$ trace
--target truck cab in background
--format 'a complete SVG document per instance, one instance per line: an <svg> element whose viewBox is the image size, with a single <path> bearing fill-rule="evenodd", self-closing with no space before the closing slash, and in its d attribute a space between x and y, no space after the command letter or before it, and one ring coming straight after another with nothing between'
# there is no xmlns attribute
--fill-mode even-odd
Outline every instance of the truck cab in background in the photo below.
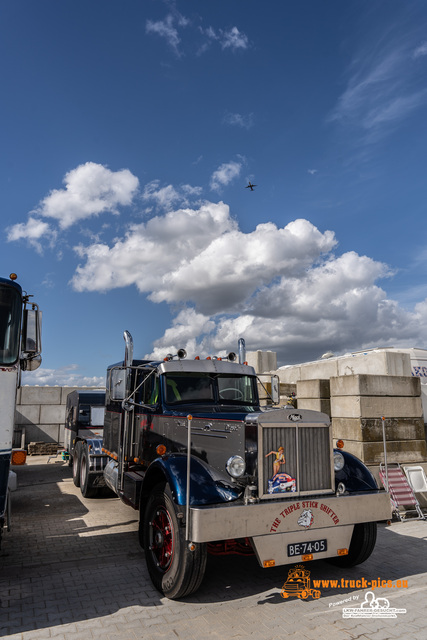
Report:
<svg viewBox="0 0 427 640"><path fill-rule="evenodd" d="M16 282L17 274L11 274L10 279L0 278L0 442L0 547L4 524L10 530L11 510L10 492L16 488L16 474L10 470L12 455L12 449L17 389L20 385L21 371L31 371L37 369L41 363L41 313L36 304L30 301L30 296L22 291L21 286Z"/></svg>

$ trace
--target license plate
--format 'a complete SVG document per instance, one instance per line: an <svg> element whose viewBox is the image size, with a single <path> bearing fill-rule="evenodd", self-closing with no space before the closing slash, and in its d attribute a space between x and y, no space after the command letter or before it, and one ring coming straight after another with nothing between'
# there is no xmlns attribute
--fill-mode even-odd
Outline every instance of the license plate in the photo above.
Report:
<svg viewBox="0 0 427 640"><path fill-rule="evenodd" d="M288 557L290 557L327 551L327 539L321 539L321 540L296 543L292 544L288 544Z"/></svg>

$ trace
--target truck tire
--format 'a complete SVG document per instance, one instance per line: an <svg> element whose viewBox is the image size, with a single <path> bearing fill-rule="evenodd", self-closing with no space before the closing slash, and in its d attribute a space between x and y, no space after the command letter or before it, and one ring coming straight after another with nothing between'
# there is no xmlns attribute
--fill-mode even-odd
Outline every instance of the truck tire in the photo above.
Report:
<svg viewBox="0 0 427 640"><path fill-rule="evenodd" d="M96 495L97 491L96 487L93 487L94 476L89 473L90 466L89 453L88 449L86 445L82 446L82 451L80 459L80 487L83 497L88 498L94 497Z"/></svg>
<svg viewBox="0 0 427 640"><path fill-rule="evenodd" d="M371 522L369 523L363 523L355 524L351 540L348 554L340 557L330 558L326 561L340 567L351 567L362 563L369 558L375 546L377 535L377 522Z"/></svg>
<svg viewBox="0 0 427 640"><path fill-rule="evenodd" d="M173 500L169 485L163 483L155 486L147 502L143 520L143 540L148 571L155 587L165 596L171 599L178 599L195 592L199 587L203 579L206 567L207 551L206 544L194 543L194 550L189 550L189 542L185 540L185 528L177 518L177 508Z"/></svg>
<svg viewBox="0 0 427 640"><path fill-rule="evenodd" d="M73 482L76 487L80 487L80 475L81 453L82 445L81 440L75 444L73 459Z"/></svg>

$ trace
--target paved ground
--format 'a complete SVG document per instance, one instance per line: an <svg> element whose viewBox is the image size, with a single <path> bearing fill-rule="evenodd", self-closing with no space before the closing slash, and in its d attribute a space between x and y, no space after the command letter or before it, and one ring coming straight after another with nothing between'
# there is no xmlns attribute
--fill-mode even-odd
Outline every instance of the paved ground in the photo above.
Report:
<svg viewBox="0 0 427 640"><path fill-rule="evenodd" d="M343 618L343 609L350 606L359 608L369 589L347 586L336 588L321 587L321 597L316 600L282 599L281 588L288 575L288 566L262 570L254 558L232 557L210 557L204 582L196 594L180 602L166 600L153 588L147 574L143 553L138 546L136 512L114 498L84 499L73 484L69 467L57 458L47 463L47 456L29 458L29 464L17 469L21 489L14 496L14 514L13 531L5 535L0 560L0 636L9 640L29 640L54 638L58 640L137 640L205 640L247 640L311 639L346 640L427 639L424 616L427 596L427 520L380 526L378 545L369 561L353 569L344 571L321 561L306 564L312 579L385 580L407 580L408 588L384 587L375 590L375 596L389 599L390 607L407 610L396 614L396 618Z"/></svg>

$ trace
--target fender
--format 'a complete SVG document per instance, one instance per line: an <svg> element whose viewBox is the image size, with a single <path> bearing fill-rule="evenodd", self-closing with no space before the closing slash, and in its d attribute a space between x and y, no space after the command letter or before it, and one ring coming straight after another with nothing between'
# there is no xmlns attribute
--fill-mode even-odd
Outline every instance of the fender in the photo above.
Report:
<svg viewBox="0 0 427 640"><path fill-rule="evenodd" d="M89 439L83 439L83 443L85 443L88 448L89 458L89 473L102 473L104 468L108 462L108 458L102 451L103 438L91 438Z"/></svg>
<svg viewBox="0 0 427 640"><path fill-rule="evenodd" d="M241 495L242 490L234 485L225 475L221 475L199 458L191 456L190 477L190 505L194 506L209 505L234 501ZM153 483L158 482L161 476L166 479L170 487L176 504L181 505L186 505L187 459L187 454L174 454L154 460L145 474L142 489L143 495L149 493Z"/></svg>
<svg viewBox="0 0 427 640"><path fill-rule="evenodd" d="M345 464L342 470L335 473L335 486L337 486L339 482L343 482L350 493L364 491L378 491L378 486L373 475L360 459L352 454L341 449L334 449L334 451L338 451L344 456Z"/></svg>

